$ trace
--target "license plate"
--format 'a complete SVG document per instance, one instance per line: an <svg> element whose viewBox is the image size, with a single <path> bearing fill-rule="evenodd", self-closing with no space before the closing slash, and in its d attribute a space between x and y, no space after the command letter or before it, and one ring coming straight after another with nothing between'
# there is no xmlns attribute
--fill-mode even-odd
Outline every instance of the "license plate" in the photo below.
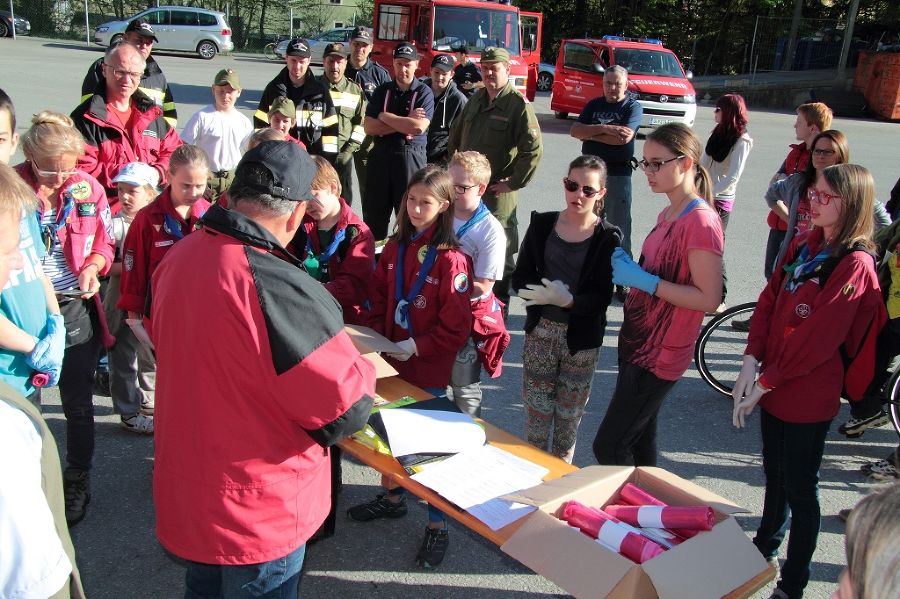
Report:
<svg viewBox="0 0 900 599"><path fill-rule="evenodd" d="M675 122L677 121L670 119L652 118L648 121L650 125L662 125Z"/></svg>

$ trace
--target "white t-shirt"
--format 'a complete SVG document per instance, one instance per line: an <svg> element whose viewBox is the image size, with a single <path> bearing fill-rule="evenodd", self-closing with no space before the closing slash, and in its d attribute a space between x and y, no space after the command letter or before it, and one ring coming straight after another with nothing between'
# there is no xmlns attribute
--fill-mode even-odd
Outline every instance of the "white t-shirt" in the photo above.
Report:
<svg viewBox="0 0 900 599"><path fill-rule="evenodd" d="M482 219L471 227L460 240L461 249L466 255L471 257L473 262L473 277L497 280L502 279L504 269L506 245L506 238L504 230L500 223L491 213ZM466 221L454 216L454 231L458 231Z"/></svg>
<svg viewBox="0 0 900 599"><path fill-rule="evenodd" d="M56 531L52 514L41 486L41 464L42 440L37 430L26 414L0 400L0 455L5 456L0 462L0 479L6 482L0 486L0 597L30 598L51 596L62 588L72 572L72 567Z"/></svg>
<svg viewBox="0 0 900 599"><path fill-rule="evenodd" d="M210 171L233 170L239 162L248 137L253 131L252 122L235 108L228 112L217 111L214 105L208 105L193 115L184 127L181 137L185 143L196 145L203 149L210 158Z"/></svg>

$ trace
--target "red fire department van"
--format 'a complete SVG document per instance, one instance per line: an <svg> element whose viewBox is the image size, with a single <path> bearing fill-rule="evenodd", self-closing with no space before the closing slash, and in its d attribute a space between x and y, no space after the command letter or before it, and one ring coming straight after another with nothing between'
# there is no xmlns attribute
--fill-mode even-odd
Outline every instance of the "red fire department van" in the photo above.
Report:
<svg viewBox="0 0 900 599"><path fill-rule="evenodd" d="M569 113L579 114L588 101L603 94L603 73L610 65L620 65L628 70L628 91L634 94L643 107L642 127L655 127L675 121L692 127L696 116L696 94L691 82L692 73L684 69L678 57L658 40L628 38L616 36L605 36L600 39L566 39L561 42L552 89L551 108L558 118L567 118Z"/></svg>
<svg viewBox="0 0 900 599"><path fill-rule="evenodd" d="M541 13L520 12L517 7L494 0L375 0L373 11L374 45L371 58L392 72L392 52L399 41L410 41L416 45L420 58L417 76L425 76L429 73L431 61L436 54L446 53L453 54L461 45L469 48L471 61L478 63L482 47L492 46L506 49L510 55L510 78L516 88L533 101L536 86L537 68L540 58L541 30L542 18Z"/></svg>

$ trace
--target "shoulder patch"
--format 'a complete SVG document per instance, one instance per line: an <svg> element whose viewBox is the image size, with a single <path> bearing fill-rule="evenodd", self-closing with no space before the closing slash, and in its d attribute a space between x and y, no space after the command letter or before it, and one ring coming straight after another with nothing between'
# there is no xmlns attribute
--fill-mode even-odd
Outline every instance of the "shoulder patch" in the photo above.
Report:
<svg viewBox="0 0 900 599"><path fill-rule="evenodd" d="M453 280L454 289L460 293L467 293L469 289L469 279L466 273L461 272L456 275Z"/></svg>

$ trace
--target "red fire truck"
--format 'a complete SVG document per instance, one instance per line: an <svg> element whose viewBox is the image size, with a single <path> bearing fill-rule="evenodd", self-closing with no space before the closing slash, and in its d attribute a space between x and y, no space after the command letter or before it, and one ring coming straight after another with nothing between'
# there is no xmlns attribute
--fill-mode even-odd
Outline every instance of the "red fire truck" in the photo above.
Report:
<svg viewBox="0 0 900 599"><path fill-rule="evenodd" d="M428 75L432 59L437 54L446 53L453 54L461 45L469 48L470 60L477 63L482 48L492 46L506 49L510 55L510 78L516 88L533 101L536 87L537 67L540 59L542 13L524 12L506 2L486 0L375 0L373 11L374 46L371 57L392 72L392 52L399 41L409 41L415 44L421 57L417 75Z"/></svg>

